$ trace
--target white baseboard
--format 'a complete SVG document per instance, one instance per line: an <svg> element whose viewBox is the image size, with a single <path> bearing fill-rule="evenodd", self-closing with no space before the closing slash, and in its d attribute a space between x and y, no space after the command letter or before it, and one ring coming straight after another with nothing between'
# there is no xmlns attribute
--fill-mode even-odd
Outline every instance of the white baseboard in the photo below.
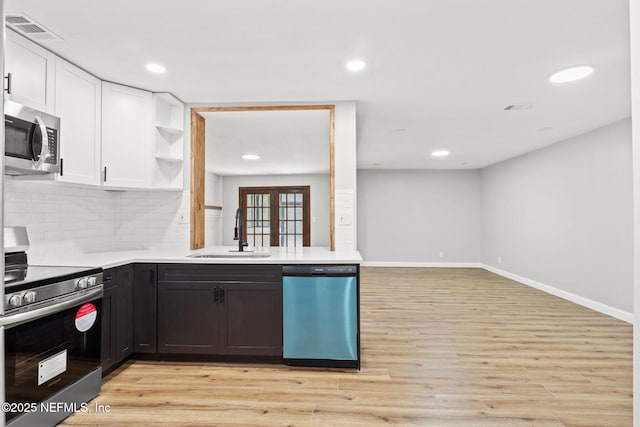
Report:
<svg viewBox="0 0 640 427"><path fill-rule="evenodd" d="M491 272L545 292L559 297L577 304L591 309L629 323L633 323L633 314L571 293L541 283L494 267L486 264L480 264L480 267Z"/></svg>
<svg viewBox="0 0 640 427"><path fill-rule="evenodd" d="M406 267L441 268L482 268L481 263L477 262L403 262L369 261L363 261L360 266L369 267Z"/></svg>

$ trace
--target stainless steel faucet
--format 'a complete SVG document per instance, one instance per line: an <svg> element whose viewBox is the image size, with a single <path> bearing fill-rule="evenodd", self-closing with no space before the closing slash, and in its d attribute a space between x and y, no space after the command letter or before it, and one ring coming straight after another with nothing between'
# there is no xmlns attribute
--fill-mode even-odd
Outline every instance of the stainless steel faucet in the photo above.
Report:
<svg viewBox="0 0 640 427"><path fill-rule="evenodd" d="M243 238L243 214L241 208L238 208L236 211L235 217L234 240L238 240L238 252L243 252L245 247L249 245Z"/></svg>

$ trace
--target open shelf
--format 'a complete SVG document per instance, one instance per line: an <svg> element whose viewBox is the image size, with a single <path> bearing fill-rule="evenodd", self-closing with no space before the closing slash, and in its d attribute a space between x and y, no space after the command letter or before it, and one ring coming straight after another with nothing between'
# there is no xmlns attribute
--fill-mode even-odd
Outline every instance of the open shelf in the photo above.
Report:
<svg viewBox="0 0 640 427"><path fill-rule="evenodd" d="M165 125L156 124L156 128L161 131L173 136L181 136L183 135L183 131L182 129L164 126Z"/></svg>
<svg viewBox="0 0 640 427"><path fill-rule="evenodd" d="M169 93L154 93L154 121L156 129L155 136L155 161L153 185L158 188L175 188L179 189L183 187L184 130L184 106L182 102Z"/></svg>
<svg viewBox="0 0 640 427"><path fill-rule="evenodd" d="M169 156L156 155L155 158L158 160L170 163L180 164L183 163L183 159L181 158Z"/></svg>

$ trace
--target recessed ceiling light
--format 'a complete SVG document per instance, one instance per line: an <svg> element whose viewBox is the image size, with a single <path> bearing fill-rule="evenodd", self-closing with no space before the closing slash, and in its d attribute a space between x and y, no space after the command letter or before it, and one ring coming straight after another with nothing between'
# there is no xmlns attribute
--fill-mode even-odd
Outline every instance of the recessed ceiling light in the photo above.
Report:
<svg viewBox="0 0 640 427"><path fill-rule="evenodd" d="M150 63L146 64L146 69L150 72L157 74L162 74L166 72L166 68L162 65L154 63Z"/></svg>
<svg viewBox="0 0 640 427"><path fill-rule="evenodd" d="M449 156L450 152L447 150L434 150L436 151L432 151L431 154L432 157L441 158Z"/></svg>
<svg viewBox="0 0 640 427"><path fill-rule="evenodd" d="M570 82L585 78L593 73L594 69L593 67L586 65L582 65L584 66L579 66L567 68L559 71L553 74L549 77L549 81L553 83L563 83Z"/></svg>
<svg viewBox="0 0 640 427"><path fill-rule="evenodd" d="M354 59L347 62L346 65L347 70L354 72L361 71L365 69L366 67L366 63L362 60L358 59Z"/></svg>
<svg viewBox="0 0 640 427"><path fill-rule="evenodd" d="M259 155L255 154L243 154L241 157L246 160L259 160L261 157Z"/></svg>

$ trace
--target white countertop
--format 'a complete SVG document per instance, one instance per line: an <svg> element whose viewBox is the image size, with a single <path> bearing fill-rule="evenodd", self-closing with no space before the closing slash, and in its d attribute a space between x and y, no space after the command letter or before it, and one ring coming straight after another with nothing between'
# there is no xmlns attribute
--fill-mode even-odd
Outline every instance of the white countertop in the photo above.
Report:
<svg viewBox="0 0 640 427"><path fill-rule="evenodd" d="M33 265L66 265L108 268L135 262L154 263L185 263L208 264L358 264L363 260L358 251L331 251L327 248L320 247L286 248L273 247L269 249L270 256L261 258L239 257L237 252L229 252L233 250L237 250L237 246L226 246L224 247L212 247L194 251L168 250L128 250L73 254L61 252L29 257L29 263ZM195 254L214 254L224 256L213 258L191 258L187 256Z"/></svg>

